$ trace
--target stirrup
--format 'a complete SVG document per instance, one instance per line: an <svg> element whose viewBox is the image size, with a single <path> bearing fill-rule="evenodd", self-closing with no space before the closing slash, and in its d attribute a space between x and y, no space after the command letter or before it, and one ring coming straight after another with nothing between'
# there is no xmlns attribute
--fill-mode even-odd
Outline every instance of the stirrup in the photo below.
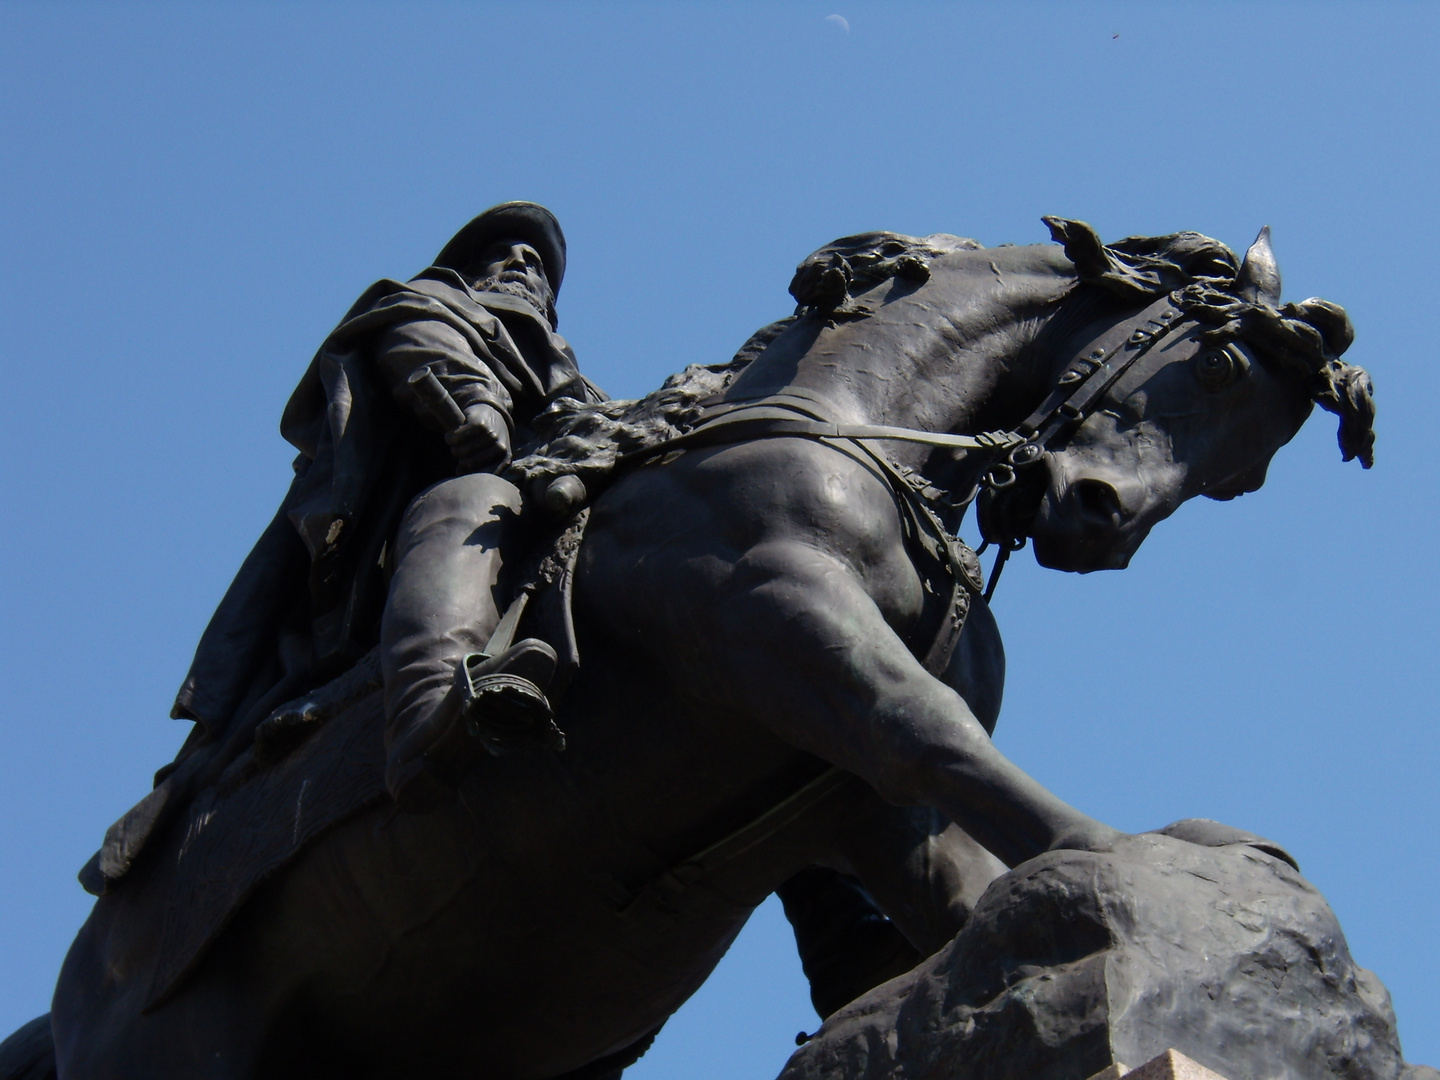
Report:
<svg viewBox="0 0 1440 1080"><path fill-rule="evenodd" d="M541 641L531 638L520 642L496 656L480 653L467 654L457 667L457 684L461 692L465 729L495 755L517 750L546 749L558 752L566 748L565 736L554 722L553 710L544 691L536 681L519 672L524 671L548 683L555 666L555 651Z"/></svg>

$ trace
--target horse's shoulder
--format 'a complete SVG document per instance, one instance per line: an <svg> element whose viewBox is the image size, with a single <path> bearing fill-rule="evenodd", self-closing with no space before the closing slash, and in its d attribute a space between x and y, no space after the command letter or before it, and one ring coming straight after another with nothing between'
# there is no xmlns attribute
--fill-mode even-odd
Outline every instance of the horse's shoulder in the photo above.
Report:
<svg viewBox="0 0 1440 1080"><path fill-rule="evenodd" d="M897 543L900 537L900 522L890 485L880 468L861 451L809 438L772 438L740 444L700 465L696 472L702 475L713 468L729 475L725 484L713 488L727 500L731 512L762 518L779 528Z"/></svg>
<svg viewBox="0 0 1440 1080"><path fill-rule="evenodd" d="M794 542L830 549L869 564L903 557L903 532L893 493L877 466L816 440L800 438L765 438L687 451L673 460L629 474L597 501L590 531L593 540L614 540L626 549L651 548L678 556L689 547L719 545L736 553L762 544Z"/></svg>

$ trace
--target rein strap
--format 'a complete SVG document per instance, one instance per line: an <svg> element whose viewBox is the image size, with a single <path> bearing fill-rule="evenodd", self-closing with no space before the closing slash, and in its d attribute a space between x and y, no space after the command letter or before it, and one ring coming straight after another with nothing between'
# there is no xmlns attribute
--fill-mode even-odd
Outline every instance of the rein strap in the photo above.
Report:
<svg viewBox="0 0 1440 1080"><path fill-rule="evenodd" d="M635 453L634 459L650 460L680 450L767 437L797 437L819 439L872 439L903 441L964 450L1004 451L1024 443L1024 437L1010 431L969 435L940 433L886 425L837 423L813 417L798 416L793 406L758 404L739 404L722 414L704 420L692 430Z"/></svg>

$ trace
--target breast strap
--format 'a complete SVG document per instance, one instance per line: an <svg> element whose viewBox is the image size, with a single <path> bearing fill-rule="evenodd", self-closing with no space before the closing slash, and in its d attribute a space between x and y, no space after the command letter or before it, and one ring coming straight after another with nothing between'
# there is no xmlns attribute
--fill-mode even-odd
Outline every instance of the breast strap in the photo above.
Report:
<svg viewBox="0 0 1440 1080"><path fill-rule="evenodd" d="M942 570L951 590L935 633L923 648L906 643L931 676L940 677L948 666L964 626L972 595L979 595L984 585L978 555L958 537L951 535L931 503L938 491L915 471L897 465L868 445L868 440L893 439L953 448L1004 451L1024 440L1010 433L989 433L976 436L943 434L882 425L840 424L823 418L830 404L798 387L751 400L719 402L707 408L693 429L634 455L633 464L650 463L684 451L766 438L795 437L817 440L853 459L883 481L895 497L907 546L919 550Z"/></svg>
<svg viewBox="0 0 1440 1080"><path fill-rule="evenodd" d="M822 419L827 403L794 387L785 392L750 401L720 403L709 408L692 430L631 456L631 464L657 462L683 451L771 437L813 438L856 461L884 482L897 502L907 547L919 549L943 570L950 585L950 597L925 651L906 643L929 675L943 677L962 633L973 595L979 595L984 585L977 553L949 532L931 504L935 490L920 474L895 464L866 444L865 439L893 439L949 447L1005 451L1025 440L1008 432L973 436L939 434L878 425L844 425ZM666 869L620 901L621 910L629 918L641 917L641 912L675 912L684 893L833 798L854 791L859 779L840 766L832 766L788 797L712 845Z"/></svg>

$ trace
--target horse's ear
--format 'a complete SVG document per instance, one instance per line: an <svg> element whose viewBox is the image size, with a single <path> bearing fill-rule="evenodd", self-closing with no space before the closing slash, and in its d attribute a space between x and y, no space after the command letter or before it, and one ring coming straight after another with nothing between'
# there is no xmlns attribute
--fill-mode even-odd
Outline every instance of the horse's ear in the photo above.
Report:
<svg viewBox="0 0 1440 1080"><path fill-rule="evenodd" d="M1126 299L1147 299L1165 292L1168 288L1152 265L1134 265L1118 257L1116 252L1106 246L1088 223L1046 215L1042 220L1048 228L1053 239L1062 245L1066 256L1074 265L1079 279L1086 284L1097 284ZM1155 265L1155 260L1147 260L1142 263Z"/></svg>
<svg viewBox="0 0 1440 1080"><path fill-rule="evenodd" d="M1046 216L1041 219L1049 229L1052 239L1063 246L1067 258L1074 264L1081 279L1087 281L1098 281L1118 268L1117 262L1105 246L1095 230L1085 222L1060 218L1055 216Z"/></svg>
<svg viewBox="0 0 1440 1080"><path fill-rule="evenodd" d="M1270 243L1270 229L1268 225L1261 229L1256 239L1247 251L1237 279L1237 292L1242 299L1252 303L1263 303L1271 307L1278 307L1281 291L1281 277Z"/></svg>

